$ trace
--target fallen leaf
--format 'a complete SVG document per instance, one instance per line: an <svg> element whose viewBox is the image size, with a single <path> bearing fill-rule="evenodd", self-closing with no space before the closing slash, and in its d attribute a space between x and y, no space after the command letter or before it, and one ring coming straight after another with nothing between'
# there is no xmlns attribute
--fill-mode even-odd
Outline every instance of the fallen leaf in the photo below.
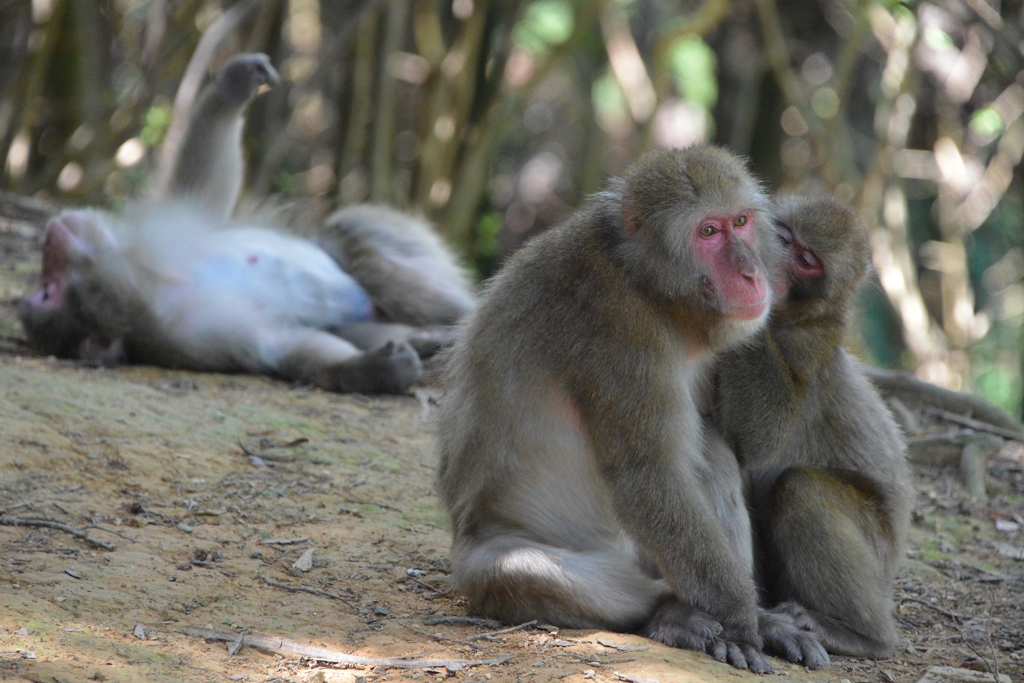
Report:
<svg viewBox="0 0 1024 683"><path fill-rule="evenodd" d="M293 563L292 567L301 571L306 572L310 571L313 565L314 548L309 548Z"/></svg>

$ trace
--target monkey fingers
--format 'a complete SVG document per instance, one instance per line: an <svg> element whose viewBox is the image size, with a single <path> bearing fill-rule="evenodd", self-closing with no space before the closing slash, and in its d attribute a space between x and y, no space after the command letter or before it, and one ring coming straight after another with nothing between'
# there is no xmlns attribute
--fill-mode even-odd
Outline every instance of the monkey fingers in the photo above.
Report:
<svg viewBox="0 0 1024 683"><path fill-rule="evenodd" d="M814 670L830 667L830 659L818 636L817 625L796 603L784 603L771 610L759 609L759 631L764 641L766 650L793 663L802 663L808 668Z"/></svg>
<svg viewBox="0 0 1024 683"><path fill-rule="evenodd" d="M125 349L122 338L118 337L110 342L101 336L92 335L83 340L79 346L78 355L79 359L88 363L110 368L126 363Z"/></svg>
<svg viewBox="0 0 1024 683"><path fill-rule="evenodd" d="M706 652L720 661L741 669L748 669L756 673L772 673L773 669L765 656L753 645L722 638L723 626L710 615L682 602L675 598L670 598L659 607L650 621L640 632L644 636L674 647Z"/></svg>
<svg viewBox="0 0 1024 683"><path fill-rule="evenodd" d="M778 604L769 610L759 610L762 615L766 614L775 615L784 615L789 620L798 628L804 631L820 631L820 626L801 604L791 601L786 601Z"/></svg>
<svg viewBox="0 0 1024 683"><path fill-rule="evenodd" d="M766 656L751 644L740 644L720 639L716 639L707 652L721 662L730 664L736 668L746 669L759 674L770 674L775 672Z"/></svg>

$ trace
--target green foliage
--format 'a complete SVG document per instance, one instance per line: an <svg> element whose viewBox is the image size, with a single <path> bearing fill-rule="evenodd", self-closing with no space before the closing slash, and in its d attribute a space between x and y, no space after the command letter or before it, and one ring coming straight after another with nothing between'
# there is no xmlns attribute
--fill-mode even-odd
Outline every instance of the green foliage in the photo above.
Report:
<svg viewBox="0 0 1024 683"><path fill-rule="evenodd" d="M571 4L566 0L537 0L526 7L522 18L513 31L512 39L516 46L537 55L546 55L554 47L567 41L571 35L574 27L574 14Z"/></svg>
<svg viewBox="0 0 1024 683"><path fill-rule="evenodd" d="M716 72L717 63L714 51L699 37L687 37L675 41L669 49L668 56L669 69L679 91L685 100L706 110L710 110L718 99L718 86Z"/></svg>
<svg viewBox="0 0 1024 683"><path fill-rule="evenodd" d="M498 238L504 227L503 213L492 211L481 216L475 228L475 241L473 249L473 263L481 280L485 279L494 273L500 265L499 260L501 250Z"/></svg>
<svg viewBox="0 0 1024 683"><path fill-rule="evenodd" d="M610 72L606 72L594 81L592 88L592 99L594 107L599 118L604 120L617 119L628 115L628 111L625 96L619 84Z"/></svg>
<svg viewBox="0 0 1024 683"><path fill-rule="evenodd" d="M923 33L922 38L926 45L936 50L955 49L955 45L949 34L939 28L929 27Z"/></svg>
<svg viewBox="0 0 1024 683"><path fill-rule="evenodd" d="M492 212L483 215L480 219L476 229L477 241L476 250L479 257L486 259L493 259L497 253L498 249L497 237L503 226L502 214L496 212Z"/></svg>
<svg viewBox="0 0 1024 683"><path fill-rule="evenodd" d="M979 135L986 136L990 136L995 135L1002 131L1004 125L1002 119L996 111L990 108L978 109L973 115L970 124Z"/></svg>
<svg viewBox="0 0 1024 683"><path fill-rule="evenodd" d="M276 177L274 183L278 191L286 195L291 194L295 190L297 183L294 174L282 170Z"/></svg>
<svg viewBox="0 0 1024 683"><path fill-rule="evenodd" d="M139 137L146 146L152 148L159 144L163 139L170 124L171 116L171 107L164 105L156 105L149 108L146 113L144 119L144 125Z"/></svg>

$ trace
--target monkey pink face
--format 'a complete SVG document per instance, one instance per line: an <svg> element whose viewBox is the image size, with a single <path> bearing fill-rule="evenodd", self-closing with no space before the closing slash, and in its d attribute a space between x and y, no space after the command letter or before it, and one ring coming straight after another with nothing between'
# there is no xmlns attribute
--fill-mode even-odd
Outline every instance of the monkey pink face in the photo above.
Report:
<svg viewBox="0 0 1024 683"><path fill-rule="evenodd" d="M780 295L785 295L794 283L808 282L820 276L823 272L823 265L814 252L800 241L787 225L778 225L778 236L786 248L786 256L783 267L780 269L775 286Z"/></svg>
<svg viewBox="0 0 1024 683"><path fill-rule="evenodd" d="M723 297L731 315L742 320L756 319L763 314L768 304L768 289L765 275L757 265L755 253L756 238L755 214L750 210L735 213L707 215L699 222L694 233L694 247L697 254L711 268L713 281Z"/></svg>
<svg viewBox="0 0 1024 683"><path fill-rule="evenodd" d="M68 271L71 266L94 252L98 246L113 245L113 236L96 222L90 213L77 211L65 213L50 220L47 226L42 246L42 282L40 288L29 300L29 305L35 308L52 309L58 308L62 305L68 284Z"/></svg>

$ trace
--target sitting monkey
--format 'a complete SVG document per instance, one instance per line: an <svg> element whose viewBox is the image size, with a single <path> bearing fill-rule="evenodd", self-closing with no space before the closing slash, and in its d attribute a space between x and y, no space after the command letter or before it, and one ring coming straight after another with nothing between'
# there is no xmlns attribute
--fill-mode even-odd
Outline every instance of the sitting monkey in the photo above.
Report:
<svg viewBox="0 0 1024 683"><path fill-rule="evenodd" d="M768 277L783 249L768 215L769 200L739 158L710 145L649 153L562 224L532 240L492 279L480 304L460 330L448 367L438 432L440 462L438 488L453 525L452 566L455 583L477 612L512 623L535 619L563 626L638 632L670 645L706 651L735 666L763 673L772 669L761 648L764 644L794 661L828 661L815 636L797 626L790 616L758 610L747 513L737 461L715 432L707 433L701 422L716 358L751 339L767 321L772 297Z"/></svg>
<svg viewBox="0 0 1024 683"><path fill-rule="evenodd" d="M891 655L898 641L892 611L892 583L904 550L912 499L903 436L864 369L843 346L855 294L870 267L869 234L852 209L827 196L784 196L776 199L774 213L785 252L773 289L780 293L768 326L748 345L729 351L719 359L715 422L733 449L745 477L755 539L756 572L763 598L819 637L829 653L877 658Z"/></svg>

